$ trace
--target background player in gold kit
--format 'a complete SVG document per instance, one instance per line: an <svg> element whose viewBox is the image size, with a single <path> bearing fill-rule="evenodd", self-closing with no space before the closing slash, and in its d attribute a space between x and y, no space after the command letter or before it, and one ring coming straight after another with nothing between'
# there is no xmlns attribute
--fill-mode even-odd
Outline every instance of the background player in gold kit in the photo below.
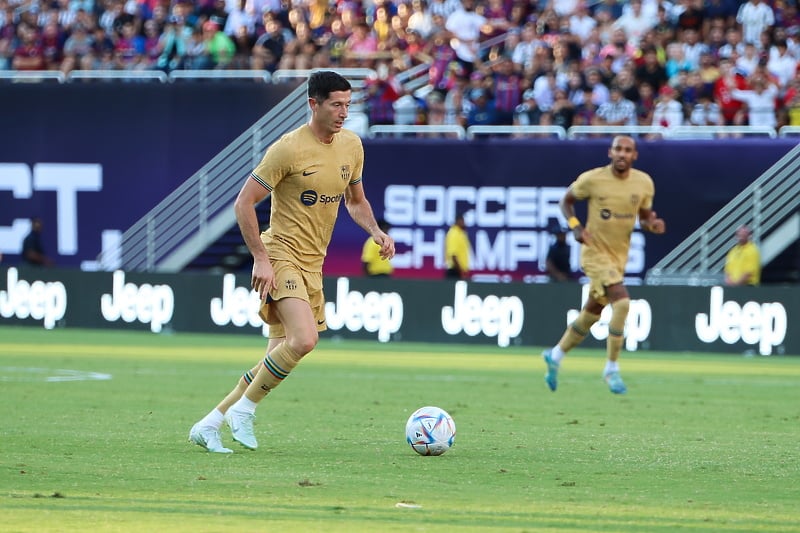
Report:
<svg viewBox="0 0 800 533"><path fill-rule="evenodd" d="M256 449L258 444L254 434L253 421L257 404L288 375L301 359L317 345L319 332L326 329L322 280L322 267L342 199L352 220L368 232L380 247L380 256L387 260L393 257L395 249L393 239L380 229L364 192L362 177L364 155L361 140L356 134L343 128L351 101L351 84L336 72L320 71L311 74L308 83L308 104L312 115L309 122L284 136L268 148L260 163L243 184L233 208L244 240L254 259L251 283L263 301L259 314L270 327L266 356L241 378L234 389L210 412L192 427L188 439L212 452L229 453L233 451L222 445L219 430L224 419L230 426L234 439L247 448ZM270 228L260 234L255 205L271 195Z"/></svg>
<svg viewBox="0 0 800 533"><path fill-rule="evenodd" d="M611 305L612 310L607 341L607 361L602 375L612 393L621 394L627 390L619 371L618 359L623 342L624 327L630 304L629 294L623 282L632 233L638 216L642 230L659 234L665 233L665 223L652 209L654 186L651 176L631 167L638 156L635 140L627 136L618 136L613 139L608 155L612 164L582 173L570 186L560 202L560 207L576 240L581 243L581 266L590 280L589 296L578 317L570 324L557 344L542 354L548 369L544 379L553 392L557 387L557 376L562 358L573 348L582 342L606 305ZM586 227L576 218L575 202L588 201Z"/></svg>

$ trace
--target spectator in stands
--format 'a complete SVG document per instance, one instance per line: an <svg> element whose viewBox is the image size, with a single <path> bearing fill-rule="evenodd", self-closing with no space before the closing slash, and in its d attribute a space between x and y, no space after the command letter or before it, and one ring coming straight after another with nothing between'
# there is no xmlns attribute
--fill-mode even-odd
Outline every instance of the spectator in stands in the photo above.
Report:
<svg viewBox="0 0 800 533"><path fill-rule="evenodd" d="M30 220L31 228L29 233L24 239L21 248L21 258L26 264L36 266L52 266L54 261L46 254L42 240L42 233L44 226L42 219L38 217L35 217Z"/></svg>
<svg viewBox="0 0 800 533"><path fill-rule="evenodd" d="M710 91L706 90L698 94L698 101L692 108L689 119L689 124L696 126L719 126L723 125L721 112L718 104L714 102Z"/></svg>
<svg viewBox="0 0 800 533"><path fill-rule="evenodd" d="M41 41L42 51L45 63L44 68L47 70L58 70L64 57L63 47L67 36L60 29L57 18L53 17L43 26L41 33Z"/></svg>
<svg viewBox="0 0 800 533"><path fill-rule="evenodd" d="M128 70L132 70L136 65L145 53L144 46L144 37L136 33L136 28L133 21L126 21L122 26L119 34L116 39L115 48L115 54L118 59L120 68Z"/></svg>
<svg viewBox="0 0 800 533"><path fill-rule="evenodd" d="M303 70L312 68L312 61L319 48L313 38L311 30L308 24L303 21L299 21L294 26L295 37L285 44L280 62L279 68L288 70L295 69ZM359 46L350 50L357 62L366 57L362 48ZM353 35L357 32L361 35L362 30L366 25L362 26L358 26ZM372 46L371 51L375 51L375 43L374 38L371 40ZM368 29L364 34L369 34Z"/></svg>
<svg viewBox="0 0 800 533"><path fill-rule="evenodd" d="M456 125L466 127L466 118L472 105L465 93L467 82L463 75L456 78L456 84L446 92L444 101L445 107L445 116L444 123L448 125Z"/></svg>
<svg viewBox="0 0 800 533"><path fill-rule="evenodd" d="M562 127L566 132L573 124L575 113L575 107L568 97L566 90L562 88L557 88L555 92L555 98L549 113L549 118L546 114L542 118L543 123L549 119L551 125Z"/></svg>
<svg viewBox="0 0 800 533"><path fill-rule="evenodd" d="M591 92L591 100L594 105L598 107L609 100L610 96L608 87L604 84L599 71L596 67L588 70L586 81L586 86Z"/></svg>
<svg viewBox="0 0 800 533"><path fill-rule="evenodd" d="M237 36L239 27L244 26L246 29L246 34L255 36L258 19L253 11L247 7L248 0L237 0L227 12L228 16L224 25L223 30L229 37L233 38Z"/></svg>
<svg viewBox="0 0 800 533"><path fill-rule="evenodd" d="M256 40L255 35L250 33L245 25L240 25L236 30L232 39L235 46L235 50L233 58L230 64L227 68L238 69L250 69L252 64L253 51Z"/></svg>
<svg viewBox="0 0 800 533"><path fill-rule="evenodd" d="M533 89L527 89L523 95L523 102L516 107L513 120L513 124L522 126L537 125L541 125L542 116L547 112L540 108L536 101Z"/></svg>
<svg viewBox="0 0 800 533"><path fill-rule="evenodd" d="M512 125L515 111L522 99L523 86L522 85L523 81L520 75L514 72L513 63L510 57L506 56L501 56L493 67L493 89L496 113L496 124L501 125Z"/></svg>
<svg viewBox="0 0 800 533"><path fill-rule="evenodd" d="M705 33L707 23L706 12L704 6L704 0L681 0L680 4L682 9L677 18L677 29L679 33L685 33L688 29L699 35Z"/></svg>
<svg viewBox="0 0 800 533"><path fill-rule="evenodd" d="M66 40L64 46L64 59L60 67L61 72L67 73L79 67L83 57L92 52L92 39L83 24L76 24L73 29L71 34Z"/></svg>
<svg viewBox="0 0 800 533"><path fill-rule="evenodd" d="M736 0L706 0L705 5L706 17L711 20L721 20L726 28L733 28L736 23L736 16L738 8L738 4ZM738 38L741 39L741 32Z"/></svg>
<svg viewBox="0 0 800 533"><path fill-rule="evenodd" d="M477 88L470 91L469 98L472 105L468 113L466 121L467 126L480 125L497 125L497 115L494 102L486 89Z"/></svg>
<svg viewBox="0 0 800 533"><path fill-rule="evenodd" d="M658 97L653 114L652 125L670 128L683 125L684 121L684 113L682 105L676 99L676 90L669 86L664 86L659 90Z"/></svg>
<svg viewBox="0 0 800 533"><path fill-rule="evenodd" d="M352 33L346 42L347 56L354 60L356 65L363 65L378 49L378 41L371 31L370 27L365 20L361 20L355 26Z"/></svg>
<svg viewBox="0 0 800 533"><path fill-rule="evenodd" d="M429 10L432 17L437 16L441 17L445 20L454 12L462 8L461 0L432 0L429 4Z"/></svg>
<svg viewBox="0 0 800 533"><path fill-rule="evenodd" d="M760 252L757 245L752 240L752 231L748 226L742 225L737 228L735 235L737 243L727 252L724 269L724 281L727 286L756 286L760 284L761 267Z"/></svg>
<svg viewBox="0 0 800 533"><path fill-rule="evenodd" d="M641 84L646 82L657 92L668 80L665 68L661 65L655 48L650 47L642 51L642 64L636 68L635 75L637 82Z"/></svg>
<svg viewBox="0 0 800 533"><path fill-rule="evenodd" d="M620 87L616 85L611 86L609 100L598 107L595 117L595 125L622 126L632 126L637 124L636 108L634 103L624 98Z"/></svg>
<svg viewBox="0 0 800 533"><path fill-rule="evenodd" d="M685 29L681 35L681 40L685 61L691 66L691 70L697 70L700 66L700 59L703 54L709 53L709 49L707 45L700 40L700 32L693 29Z"/></svg>
<svg viewBox="0 0 800 533"><path fill-rule="evenodd" d="M677 78L678 73L682 71L688 71L692 70L692 65L686 60L683 46L677 42L673 42L668 44L666 48L667 60L664 66L668 82L673 83Z"/></svg>
<svg viewBox="0 0 800 533"><path fill-rule="evenodd" d="M171 16L167 21L165 28L160 37L158 47L161 51L156 63L157 68L168 72L177 69L183 68L185 59L188 52L188 46L193 32L184 23L178 24L178 18Z"/></svg>
<svg viewBox="0 0 800 533"><path fill-rule="evenodd" d="M21 71L40 70L45 69L46 63L43 49L38 39L38 33L36 28L26 23L22 23L18 26L17 33L19 40L19 44L14 51L12 62L12 69Z"/></svg>
<svg viewBox="0 0 800 533"><path fill-rule="evenodd" d="M575 10L569 18L569 31L572 35L576 36L581 44L585 43L591 35L593 30L597 25L597 21L589 13L586 0L580 0L577 5Z"/></svg>
<svg viewBox="0 0 800 533"><path fill-rule="evenodd" d="M331 21L330 32L322 39L322 50L330 59L331 66L341 66L345 55L347 51L347 40L350 34L341 18L336 17Z"/></svg>
<svg viewBox="0 0 800 533"><path fill-rule="evenodd" d="M776 98L778 95L778 89L773 83L768 83L766 79L760 76L756 76L752 80L750 84L752 88L748 90L734 89L730 92L733 98L746 104L746 113L741 113L738 118L740 124L746 123L751 126L760 126L775 128L777 124L776 111Z"/></svg>
<svg viewBox="0 0 800 533"><path fill-rule="evenodd" d="M417 125L418 119L421 109L421 104L410 92L400 89L400 95L392 104L394 115L394 125Z"/></svg>
<svg viewBox="0 0 800 533"><path fill-rule="evenodd" d="M475 6L476 0L462 0L462 6L447 17L445 28L452 34L454 40L450 42L455 51L458 60L468 75L482 62L479 53L480 40L482 33L488 33L488 19L475 12Z"/></svg>
<svg viewBox="0 0 800 533"><path fill-rule="evenodd" d="M643 83L638 86L639 99L635 102L637 113L637 125L646 125L648 126L652 124L652 117L655 107L655 93L652 87L647 83Z"/></svg>
<svg viewBox="0 0 800 533"><path fill-rule="evenodd" d="M624 33L629 44L633 46L638 46L643 35L656 25L656 20L653 16L643 13L642 8L642 0L630 0L629 5L631 9L625 13L614 23L613 27L621 29Z"/></svg>
<svg viewBox="0 0 800 533"><path fill-rule="evenodd" d="M732 54L731 59L735 58L734 63L735 69L737 73L745 77L751 76L756 70L761 60L761 58L755 44L751 43L747 43L744 47L744 54L738 57Z"/></svg>
<svg viewBox="0 0 800 533"><path fill-rule="evenodd" d="M733 65L729 59L720 59L720 76L714 85L713 93L715 102L719 105L722 115L724 125L734 125L737 121L737 116L739 112L743 107L743 103L732 96L732 91L737 89L742 90L747 88L745 78L739 74L733 69Z"/></svg>
<svg viewBox="0 0 800 533"><path fill-rule="evenodd" d="M762 0L748 0L740 5L736 17L736 22L741 24L743 35L743 41L746 43L752 43L760 48L761 34L775 24L774 12L770 6Z"/></svg>
<svg viewBox="0 0 800 533"><path fill-rule="evenodd" d="M411 13L408 19L407 28L415 31L420 35L422 39L427 39L432 36L434 31L433 18L428 8L426 0L412 0L411 5Z"/></svg>
<svg viewBox="0 0 800 533"><path fill-rule="evenodd" d="M769 51L769 58L766 66L768 71L776 77L778 81L778 87L781 92L785 91L789 83L794 77L797 70L798 60L788 51L788 44L786 40L778 40Z"/></svg>
<svg viewBox="0 0 800 533"><path fill-rule="evenodd" d="M389 69L385 62L379 65L379 75L366 79L365 86L367 111L370 125L388 125L395 124L395 116L393 104L397 101L403 91L402 86L394 79L389 77Z"/></svg>
<svg viewBox="0 0 800 533"><path fill-rule="evenodd" d="M202 30L203 42L205 46L205 57L207 61L205 68L218 69L223 69L227 68L231 65L235 51L235 45L228 35L223 32L219 24L212 19L203 23Z"/></svg>

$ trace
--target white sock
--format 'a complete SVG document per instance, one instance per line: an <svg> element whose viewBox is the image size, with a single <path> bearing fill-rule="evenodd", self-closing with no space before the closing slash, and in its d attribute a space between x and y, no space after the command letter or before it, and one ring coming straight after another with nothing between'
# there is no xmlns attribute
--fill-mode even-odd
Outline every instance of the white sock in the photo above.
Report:
<svg viewBox="0 0 800 533"><path fill-rule="evenodd" d="M220 428L223 422L224 418L223 414L216 408L215 408L204 417L199 423L203 427L212 427L216 429Z"/></svg>
<svg viewBox="0 0 800 533"><path fill-rule="evenodd" d="M617 361L613 361L607 360L604 370L604 375L606 375L612 372L619 372L619 365Z"/></svg>
<svg viewBox="0 0 800 533"><path fill-rule="evenodd" d="M559 345L555 345L551 350L550 357L552 361L558 363L564 358L565 354Z"/></svg>
<svg viewBox="0 0 800 533"><path fill-rule="evenodd" d="M230 408L236 410L240 412L246 412L244 413L254 414L258 404L250 400L244 395Z"/></svg>

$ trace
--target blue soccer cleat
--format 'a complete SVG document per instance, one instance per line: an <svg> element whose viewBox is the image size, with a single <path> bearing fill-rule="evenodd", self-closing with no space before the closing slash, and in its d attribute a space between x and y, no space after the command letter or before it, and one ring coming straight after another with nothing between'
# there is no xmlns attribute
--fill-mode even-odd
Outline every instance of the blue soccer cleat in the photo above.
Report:
<svg viewBox="0 0 800 533"><path fill-rule="evenodd" d="M615 394L626 394L627 389L618 371L613 371L604 375L604 379L608 386L610 391Z"/></svg>
<svg viewBox="0 0 800 533"><path fill-rule="evenodd" d="M559 363L551 359L551 349L546 349L542 355L547 367L547 371L545 375L545 381L552 392L557 390L557 378L559 367Z"/></svg>

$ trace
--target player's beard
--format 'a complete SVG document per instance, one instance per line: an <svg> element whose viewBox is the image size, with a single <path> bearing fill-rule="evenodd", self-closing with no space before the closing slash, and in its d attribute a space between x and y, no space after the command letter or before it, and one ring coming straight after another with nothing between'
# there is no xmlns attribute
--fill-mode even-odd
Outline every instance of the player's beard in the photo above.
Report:
<svg viewBox="0 0 800 533"><path fill-rule="evenodd" d="M630 164L624 159L618 159L613 161L613 167L616 172L620 174L626 173L630 168Z"/></svg>

